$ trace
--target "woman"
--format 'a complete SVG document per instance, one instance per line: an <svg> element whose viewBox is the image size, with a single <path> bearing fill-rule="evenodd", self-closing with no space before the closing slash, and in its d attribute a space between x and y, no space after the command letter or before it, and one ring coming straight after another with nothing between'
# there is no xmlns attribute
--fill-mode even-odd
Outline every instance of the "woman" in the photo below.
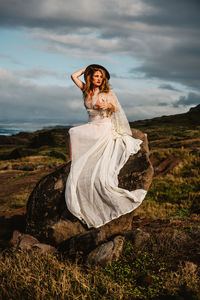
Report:
<svg viewBox="0 0 200 300"><path fill-rule="evenodd" d="M97 228L124 214L128 213L137 208L141 204L147 192L141 188L133 191L129 191L118 187L118 175L121 169L127 161L131 154L137 153L140 148L141 140L133 138L129 124L123 110L120 105L115 95L109 86L110 73L102 66L98 65L89 65L86 69L82 69L72 74L72 79L78 87L82 90L84 98L84 103L89 116L89 123L84 125L74 127L69 130L70 140L71 155L70 159L72 160L70 172L67 180L65 196L68 210L90 228L91 227ZM84 73L85 84L78 78Z"/></svg>

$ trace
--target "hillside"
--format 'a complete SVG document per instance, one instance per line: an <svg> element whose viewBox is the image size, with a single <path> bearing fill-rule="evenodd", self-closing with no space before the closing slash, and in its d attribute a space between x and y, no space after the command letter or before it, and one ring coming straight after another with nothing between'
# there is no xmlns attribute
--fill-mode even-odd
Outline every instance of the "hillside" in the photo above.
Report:
<svg viewBox="0 0 200 300"><path fill-rule="evenodd" d="M41 258L35 254L27 253L22 256L16 249L0 254L0 267L4 280L3 287L5 291L12 291L9 295L13 295L13 288L17 290L19 296L25 288L28 300L33 289L37 290L38 300L42 292L46 294L48 299L53 299L54 295L59 295L60 299L66 299L67 295L72 299L199 299L200 281L200 258L199 254L200 240L200 122L200 111L193 111L188 113L145 120L130 123L132 128L137 128L147 134L149 142L150 158L154 168L154 176L152 184L143 203L135 212L133 228L141 233L141 241L147 234L151 237L148 242L137 249L130 243L125 246L124 253L119 261L104 269L100 268L94 269L83 266L59 254ZM27 200L36 183L40 178L66 163L68 157L67 142L67 136L68 128L43 129L32 133L20 133L11 137L0 136L0 178L1 182L0 199L0 245L2 249L8 246L8 241L13 230L17 229L23 232L24 226ZM42 285L48 273L49 286ZM44 280L38 281L34 280L39 277Z"/></svg>

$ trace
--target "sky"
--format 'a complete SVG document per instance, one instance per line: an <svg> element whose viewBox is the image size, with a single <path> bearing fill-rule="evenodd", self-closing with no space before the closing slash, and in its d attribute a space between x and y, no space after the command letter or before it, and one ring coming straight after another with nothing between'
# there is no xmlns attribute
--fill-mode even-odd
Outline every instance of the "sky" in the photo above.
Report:
<svg viewBox="0 0 200 300"><path fill-rule="evenodd" d="M102 65L108 69L111 75L110 83L126 113L129 121L145 119L161 116L187 112L190 108L200 103L200 0L192 0L95 0L0 0L0 125L8 124L17 125L36 124L41 127L46 124L51 125L73 125L87 122L87 114L83 105L83 100L81 92L70 79L72 73L93 63Z"/></svg>

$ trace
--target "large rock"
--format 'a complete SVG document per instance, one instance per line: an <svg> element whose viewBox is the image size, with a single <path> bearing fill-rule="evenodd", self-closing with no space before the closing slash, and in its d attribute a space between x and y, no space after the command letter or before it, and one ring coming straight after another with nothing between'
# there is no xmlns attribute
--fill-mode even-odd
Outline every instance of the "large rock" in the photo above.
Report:
<svg viewBox="0 0 200 300"><path fill-rule="evenodd" d="M9 243L12 247L18 248L22 250L35 250L42 254L52 253L56 252L56 248L50 245L42 243L38 243L40 242L34 237L28 234L24 234L18 231L19 230L14 230L13 235Z"/></svg>
<svg viewBox="0 0 200 300"><path fill-rule="evenodd" d="M90 253L87 258L86 263L92 265L100 265L104 267L113 261L117 261L119 258L122 252L125 239L123 236L116 236L113 240L102 244L92 251Z"/></svg>
<svg viewBox="0 0 200 300"><path fill-rule="evenodd" d="M88 253L97 247L99 244L109 240L114 236L131 229L134 211L118 218L97 229L89 229L67 210L65 199L65 188L66 182L70 169L70 164L65 164L54 172L42 178L37 184L30 196L27 205L27 209L26 232L34 236L42 242L46 242L52 245L73 251L82 251ZM150 162L147 136L140 131L133 128L133 137L143 140L140 151L135 155L131 156L120 172L119 177L119 186L128 190L141 189L148 190L152 180L153 174L153 168Z"/></svg>

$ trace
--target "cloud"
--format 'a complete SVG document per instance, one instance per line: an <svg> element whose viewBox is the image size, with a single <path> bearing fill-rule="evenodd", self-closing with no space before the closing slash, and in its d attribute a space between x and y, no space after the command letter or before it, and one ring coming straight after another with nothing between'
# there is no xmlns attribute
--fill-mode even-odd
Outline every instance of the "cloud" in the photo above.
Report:
<svg viewBox="0 0 200 300"><path fill-rule="evenodd" d="M159 105L157 106L168 106L170 104L166 102L161 102L157 104Z"/></svg>
<svg viewBox="0 0 200 300"><path fill-rule="evenodd" d="M76 33L59 34L39 29L35 29L28 33L28 36L35 39L37 43L34 47L44 51L55 53L60 53L67 56L78 57L76 58L94 59L113 60L106 55L112 54L110 55L117 54L123 54L125 53L123 45L118 37L117 38L110 40L105 39L98 36L93 31L85 33L80 35L79 33L75 32ZM42 41L39 44L38 41Z"/></svg>
<svg viewBox="0 0 200 300"><path fill-rule="evenodd" d="M70 56L95 59L108 59L108 55L131 56L142 63L139 67L130 66L131 73L136 74L143 74L144 78L157 78L166 81L172 81L180 83L185 86L199 89L200 65L200 43L199 36L200 20L199 16L200 2L196 0L179 0L175 1L155 0L126 0L122 1L118 0L112 0L108 1L104 0L98 2L90 0L83 1L79 0L69 1L61 0L58 2L54 0L38 0L34 1L16 0L16 5L11 1L0 1L0 25L3 26L29 28L28 34L41 43L36 45L40 50L59 53Z"/></svg>
<svg viewBox="0 0 200 300"><path fill-rule="evenodd" d="M162 84L158 87L161 89L165 89L173 91L176 91L178 92L181 91L175 88L170 84Z"/></svg>
<svg viewBox="0 0 200 300"><path fill-rule="evenodd" d="M200 45L198 42L193 46L190 39L185 39L184 43L178 45L174 45L170 50L162 49L162 53L158 53L155 49L155 56L152 56L151 59L147 60L139 67L130 69L132 73L137 72L144 74L144 78L155 78L173 82L180 83L184 86L192 88L199 90L200 64ZM187 51L188 46L186 44L190 44L190 51Z"/></svg>
<svg viewBox="0 0 200 300"><path fill-rule="evenodd" d="M6 59L10 61L14 64L18 65L22 65L22 63L18 60L14 58L9 55L5 55L0 53L0 58Z"/></svg>
<svg viewBox="0 0 200 300"><path fill-rule="evenodd" d="M28 121L37 122L37 120L44 120L51 122L59 121L65 124L72 124L75 122L84 122L88 119L83 105L83 101L79 90L73 86L68 87L56 86L40 86L30 81L26 81L18 78L13 72L5 69L0 69L1 104L0 117L1 121L13 120L18 121Z"/></svg>
<svg viewBox="0 0 200 300"><path fill-rule="evenodd" d="M200 94L197 94L192 92L190 93L186 96L180 96L179 100L175 103L174 104L175 107L177 107L181 105L187 106L188 105L196 105L200 104Z"/></svg>
<svg viewBox="0 0 200 300"><path fill-rule="evenodd" d="M72 124L85 123L88 119L86 111L83 104L83 100L81 92L75 85L66 86L50 85L40 85L34 82L30 78L26 80L17 75L15 71L12 72L7 69L0 68L0 87L1 91L0 104L1 108L0 113L0 118L1 122L17 122L48 123ZM113 78L112 81L114 90L130 121L152 117L170 113L174 114L180 112L179 107L172 107L170 103L174 103L174 98L169 95L169 91L163 91L154 89L151 87L146 87L141 90L139 87L131 85L127 80ZM165 102L169 104L164 107L157 105L161 102Z"/></svg>
<svg viewBox="0 0 200 300"><path fill-rule="evenodd" d="M168 1L167 4L165 0L142 0L143 3L147 4L152 7L151 14L144 14L140 19L145 23L149 25L159 26L164 27L181 27L185 29L197 28L200 23L199 15L200 3L198 0L186 0Z"/></svg>
<svg viewBox="0 0 200 300"><path fill-rule="evenodd" d="M40 68L33 68L35 69L22 70L18 70L13 73L17 76L18 76L31 79L37 79L43 77L53 77L62 78L61 75L54 71L52 71Z"/></svg>
<svg viewBox="0 0 200 300"><path fill-rule="evenodd" d="M4 28L22 28L27 38L31 38L31 46L45 52L58 53L65 56L69 59L74 57L88 62L90 60L113 64L116 59L121 65L120 58L126 58L123 74L127 75L120 76L115 69L113 78L115 83L121 83L119 93L130 120L157 115L163 113L167 114L179 112L181 106L193 104L198 98L200 71L200 42L199 38L200 20L199 16L200 2L196 0L179 0L175 1L155 0L112 0L108 1L78 0L69 1L63 0L37 0L33 1L21 0L9 1L0 1L0 26ZM0 75L1 97L5 114L9 119L12 115L32 117L36 119L41 116L64 119L66 114L66 119L78 121L87 117L82 117L83 110L79 92L75 87L41 86L30 80L53 76L60 78L58 73L42 67L32 69L10 72L2 68ZM130 78L138 81L139 88L130 88ZM156 83L157 90L143 87L150 82ZM182 94L181 90L187 91L188 96L181 95L177 102L177 93ZM174 87L178 83L180 87L180 91Z"/></svg>
<svg viewBox="0 0 200 300"><path fill-rule="evenodd" d="M112 0L108 1L104 0L98 2L91 0L83 0L85 1L77 0L71 1L61 0L58 2L54 0L37 0L33 1L17 0L14 6L12 1L1 1L0 6L0 24L3 26L20 26L51 29L68 31L74 29L80 28L83 30L88 28L97 29L101 26L106 27L114 27L116 26L120 28L119 22L131 16L136 16L142 13L145 5L139 0L131 1L133 0L124 0L123 3L120 1Z"/></svg>

